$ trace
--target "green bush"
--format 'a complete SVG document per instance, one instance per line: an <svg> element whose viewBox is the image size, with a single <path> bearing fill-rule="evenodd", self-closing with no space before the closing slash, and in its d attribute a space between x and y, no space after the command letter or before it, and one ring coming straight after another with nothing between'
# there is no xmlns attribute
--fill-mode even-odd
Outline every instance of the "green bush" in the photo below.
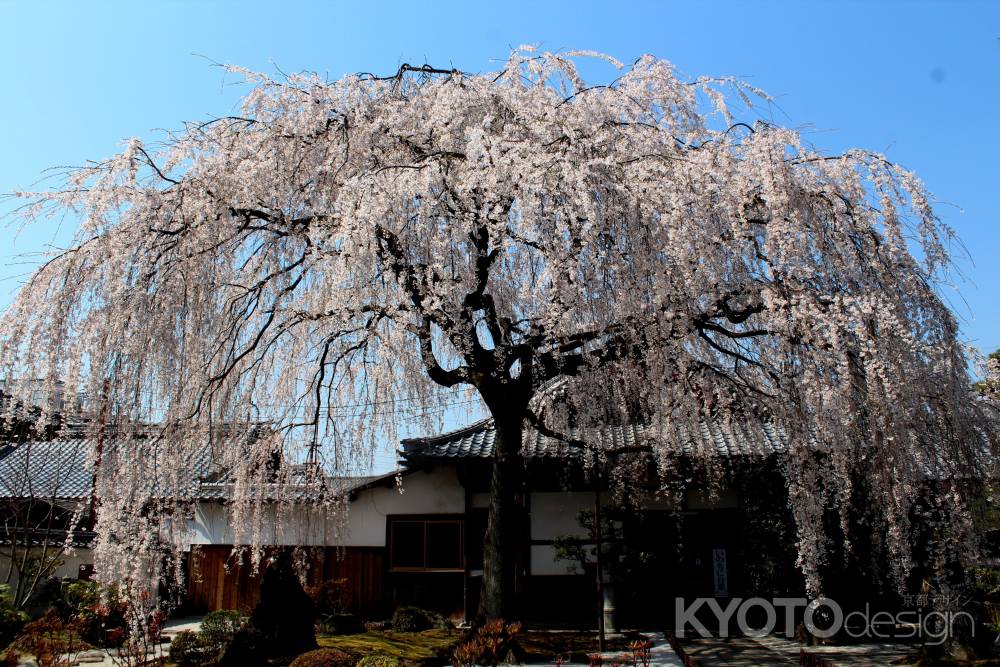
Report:
<svg viewBox="0 0 1000 667"><path fill-rule="evenodd" d="M361 632L363 628L361 621L352 614L325 614L316 622L316 629L318 633L333 635L352 634Z"/></svg>
<svg viewBox="0 0 1000 667"><path fill-rule="evenodd" d="M8 585L4 584L0 584L0 647L4 647L12 640L16 637L28 620L27 614L19 609L15 608L13 604L13 595L10 594Z"/></svg>
<svg viewBox="0 0 1000 667"><path fill-rule="evenodd" d="M84 580L63 581L55 608L62 621L77 627L83 640L93 645L105 647L116 647L121 645L127 634L127 619L128 600L115 585L105 587L96 582Z"/></svg>
<svg viewBox="0 0 1000 667"><path fill-rule="evenodd" d="M330 648L321 648L301 654L288 667L355 667L355 658L349 654L338 649Z"/></svg>
<svg viewBox="0 0 1000 667"><path fill-rule="evenodd" d="M398 607L392 617L391 623L393 631L402 632L417 632L429 629L435 626L435 614L415 607L405 606Z"/></svg>
<svg viewBox="0 0 1000 667"><path fill-rule="evenodd" d="M196 667L205 663L206 648L200 637L192 631L185 630L177 634L170 643L169 658L178 667Z"/></svg>
<svg viewBox="0 0 1000 667"><path fill-rule="evenodd" d="M400 667L401 663L399 659L393 656L380 653L374 653L363 657L357 662L356 667Z"/></svg>
<svg viewBox="0 0 1000 667"><path fill-rule="evenodd" d="M333 614L339 615L348 613L350 609L351 590L349 579L337 579L327 580L317 585L308 587L304 589L312 600L317 614L322 617Z"/></svg>
<svg viewBox="0 0 1000 667"><path fill-rule="evenodd" d="M235 610L219 610L208 613L202 621L199 636L205 647L222 648L229 645L237 633L246 625L248 618L247 616Z"/></svg>

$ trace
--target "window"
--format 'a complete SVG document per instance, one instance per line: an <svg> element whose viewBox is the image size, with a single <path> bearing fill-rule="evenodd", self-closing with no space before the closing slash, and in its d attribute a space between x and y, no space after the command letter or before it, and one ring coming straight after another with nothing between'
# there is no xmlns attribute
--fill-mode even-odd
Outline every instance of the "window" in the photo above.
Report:
<svg viewBox="0 0 1000 667"><path fill-rule="evenodd" d="M464 567L462 548L463 522L457 519L407 519L391 519L389 532L390 550L390 569L397 571L461 571Z"/></svg>

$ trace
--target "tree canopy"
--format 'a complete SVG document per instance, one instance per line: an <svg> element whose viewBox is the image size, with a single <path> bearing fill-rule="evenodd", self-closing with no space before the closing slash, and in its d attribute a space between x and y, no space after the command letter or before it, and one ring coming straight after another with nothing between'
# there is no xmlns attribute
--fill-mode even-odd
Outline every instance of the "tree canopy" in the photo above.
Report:
<svg viewBox="0 0 1000 667"><path fill-rule="evenodd" d="M25 283L0 328L0 373L8 378L49 378L85 392L94 411L105 404L119 430L156 428L156 436L137 440L99 473L99 571L108 579L134 574L157 540L134 527L157 518L152 499L180 480L209 433L218 463L232 472L240 539L259 546L270 461L311 461L330 473L362 468L380 438L394 438L401 408L423 411L455 400L451 388L468 387L481 398L514 449L498 456L515 457L523 426L557 434L610 420L640 420L651 425L648 455L667 478L680 449L708 415L753 431L766 423L780 427L789 444L787 472L798 531L799 564L815 592L826 548L823 513L849 507L853 485L861 479L884 512L875 531L888 547L901 580L909 569L911 505L930 474L951 514L950 548L966 544L962 483L985 472L982 404L973 400L955 318L936 291L947 276L952 233L933 212L932 198L914 175L879 154L861 150L826 156L809 146L798 132L763 119L768 97L735 78L684 78L666 61L647 56L623 67L609 84L583 82L576 63L592 53L540 53L521 47L498 72L479 74L404 65L395 76L353 75L331 82L309 74L274 78L240 70L251 85L240 114L186 126L155 147L133 139L117 157L67 172L64 186L28 194L18 216L28 222L70 212L82 221L72 248L57 253ZM250 440L241 424L270 424ZM159 540L171 524L164 509ZM707 461L714 451L689 452Z"/></svg>

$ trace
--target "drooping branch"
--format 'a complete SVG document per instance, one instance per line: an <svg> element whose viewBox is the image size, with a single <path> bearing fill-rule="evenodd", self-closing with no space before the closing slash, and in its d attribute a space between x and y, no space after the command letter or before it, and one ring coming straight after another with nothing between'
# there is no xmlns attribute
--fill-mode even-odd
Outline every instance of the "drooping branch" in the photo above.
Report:
<svg viewBox="0 0 1000 667"><path fill-rule="evenodd" d="M40 219L71 207L84 219L76 244L29 279L0 327L0 375L13 379L50 375L85 395L98 396L104 377L115 377L110 397L127 429L162 422L162 437L139 441L97 485L108 509L99 528L115 538L168 517L149 511L150 474L166 465L182 476L205 438L244 496L233 500L234 525L250 527L239 538L258 542L266 521L267 465L277 451L293 462L304 442L340 476L395 433L400 404L423 416L446 405L444 388L471 385L508 432L530 402L557 381L565 382L580 424L643 417L665 434L689 431L706 415L764 414L788 435L790 486L804 573L817 586L823 508L852 499L844 469L860 468L887 517L880 537L905 576L911 505L896 489L924 489L928 471L917 462L936 461L953 476L983 469L978 444L991 427L980 404L968 400L967 362L954 317L935 291L947 268L951 233L935 216L929 196L916 177L872 152L819 155L796 131L756 120L753 102L767 97L733 78L682 79L667 62L643 56L612 81L585 83L571 56L518 50L498 73L476 75L449 69L404 65L391 77L363 75L330 82L306 74L273 79L246 72L254 88L234 116L189 125L156 152L133 140L120 155L70 173L64 188L35 195L18 215ZM151 544L106 540L97 548L109 577L138 577L138 556L150 557ZM553 406L524 418L556 435L564 431ZM662 466L678 453L671 438L651 439L652 459ZM250 423L268 425L252 444L236 436ZM822 466L809 458L822 447Z"/></svg>

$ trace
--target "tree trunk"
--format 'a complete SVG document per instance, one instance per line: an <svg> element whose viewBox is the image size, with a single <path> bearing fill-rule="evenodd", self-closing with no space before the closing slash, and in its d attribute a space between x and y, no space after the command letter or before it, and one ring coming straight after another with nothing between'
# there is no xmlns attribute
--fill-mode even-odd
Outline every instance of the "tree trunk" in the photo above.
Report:
<svg viewBox="0 0 1000 667"><path fill-rule="evenodd" d="M521 563L524 529L521 523L523 516L522 490L524 477L522 454L522 419L517 415L495 415L496 439L490 489L490 502L484 544L482 589L477 617L479 621L498 618L513 620L518 614L516 583L516 572Z"/></svg>
<svg viewBox="0 0 1000 667"><path fill-rule="evenodd" d="M605 597L604 583L602 517L600 474L596 465L593 473L594 481L594 520L596 578L598 607L599 651L603 653L606 649Z"/></svg>

